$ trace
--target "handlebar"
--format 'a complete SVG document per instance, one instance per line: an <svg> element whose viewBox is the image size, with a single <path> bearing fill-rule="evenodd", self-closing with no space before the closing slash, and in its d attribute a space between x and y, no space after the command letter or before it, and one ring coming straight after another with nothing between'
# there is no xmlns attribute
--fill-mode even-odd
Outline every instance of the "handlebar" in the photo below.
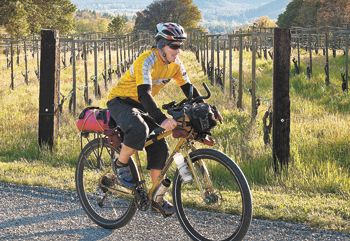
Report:
<svg viewBox="0 0 350 241"><path fill-rule="evenodd" d="M162 109L167 110L168 112L179 107L180 108L183 104L187 103L191 104L205 99L209 99L211 96L211 92L207 85L204 82L203 85L207 93L207 95L205 96L198 96L194 98L193 97L193 86L191 85L190 93L189 94L189 98L187 99L182 100L181 102L177 103L175 101L165 104L162 105Z"/></svg>
<svg viewBox="0 0 350 241"><path fill-rule="evenodd" d="M207 95L205 96L197 96L197 97L193 99L191 98L193 100L190 100L190 103L198 102L198 101L206 99L209 99L211 95L211 92L207 85L204 83L202 83L207 93Z"/></svg>

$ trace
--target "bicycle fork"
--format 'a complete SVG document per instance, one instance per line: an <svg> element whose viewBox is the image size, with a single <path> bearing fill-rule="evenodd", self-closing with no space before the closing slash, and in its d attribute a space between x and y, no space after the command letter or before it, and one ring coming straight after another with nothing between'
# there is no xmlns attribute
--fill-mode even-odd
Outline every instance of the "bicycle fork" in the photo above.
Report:
<svg viewBox="0 0 350 241"><path fill-rule="evenodd" d="M200 191L204 201L207 203L211 203L212 201L210 196L215 192L213 184L211 180L209 172L203 160L198 160L194 165L191 158L187 151L185 155L186 155L187 162L190 170L193 176L195 183L197 187ZM188 143L187 142L186 149L194 151L195 149L192 144ZM199 174L198 172L196 169L199 169ZM203 182L200 182L202 178Z"/></svg>

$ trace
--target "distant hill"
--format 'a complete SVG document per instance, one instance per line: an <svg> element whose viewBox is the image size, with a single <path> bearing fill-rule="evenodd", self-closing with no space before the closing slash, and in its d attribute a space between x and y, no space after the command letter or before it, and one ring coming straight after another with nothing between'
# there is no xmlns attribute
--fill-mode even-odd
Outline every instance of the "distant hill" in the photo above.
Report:
<svg viewBox="0 0 350 241"><path fill-rule="evenodd" d="M194 0L194 2L199 8L202 13L203 19L203 25L209 28L209 30L214 28L218 31L244 24L248 23L261 16L267 16L273 19L277 19L278 15L285 11L287 4L292 0L244 0L246 1L238 0ZM107 12L113 14L119 13L120 14L124 14L131 17L138 11L142 10L154 1L152 0L76 0L72 0L73 3L77 5L78 9L86 9L95 10L101 12ZM220 25L219 29L216 28Z"/></svg>

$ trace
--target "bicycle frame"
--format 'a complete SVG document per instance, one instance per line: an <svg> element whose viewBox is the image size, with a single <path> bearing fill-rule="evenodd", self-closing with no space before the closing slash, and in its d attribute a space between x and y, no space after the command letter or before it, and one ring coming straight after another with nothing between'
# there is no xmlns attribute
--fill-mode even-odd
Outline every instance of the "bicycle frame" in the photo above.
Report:
<svg viewBox="0 0 350 241"><path fill-rule="evenodd" d="M161 173L157 181L153 184L151 188L148 192L148 198L151 200L155 191L159 186L161 181L163 180L173 161L173 156L182 149L184 149L184 155L186 159L192 174L195 182L198 188L204 196L204 189L200 181L198 176L195 171L195 168L191 159L188 152L196 150L196 149L193 145L192 141L187 138L180 137L174 149L166 161L164 167L161 171ZM204 170L203 175L205 187L206 191L213 191L214 189L207 169L202 161L198 161L198 165ZM142 186L147 192L147 188L143 180L145 180L142 169L141 164L141 160L137 151L134 155L138 174ZM167 137L172 134L172 131L167 131L158 135L154 138L149 140L145 143L145 147L146 147L163 138Z"/></svg>
<svg viewBox="0 0 350 241"><path fill-rule="evenodd" d="M207 169L205 165L201 160L197 162L199 167L203 169L203 173L202 173L205 186L204 188L203 185L200 181L192 161L189 155L189 151L195 151L196 149L193 144L189 137L191 134L190 132L189 136L180 138L172 152L166 161L164 167L161 171L161 173L156 183L153 183L151 188L147 191L148 190L145 182L145 178L141 164L141 160L138 151L134 153L134 159L136 167L139 183L142 187L147 193L148 198L151 200L155 191L160 184L161 181L163 180L173 161L173 157L175 153L179 152L184 148L183 154L187 161L189 167L194 179L194 181L205 199L205 191L214 191L213 185L211 180ZM167 137L171 135L173 131L168 131L158 134L153 138L149 140L145 143L145 147L150 145L157 141ZM110 187L106 187L112 192L120 192L124 194L133 194L133 190L121 187L116 188Z"/></svg>

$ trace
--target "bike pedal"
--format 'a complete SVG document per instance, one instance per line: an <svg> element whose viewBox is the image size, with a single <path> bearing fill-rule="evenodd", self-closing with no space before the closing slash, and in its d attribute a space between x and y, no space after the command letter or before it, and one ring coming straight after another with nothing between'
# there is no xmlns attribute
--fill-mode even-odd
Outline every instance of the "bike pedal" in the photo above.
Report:
<svg viewBox="0 0 350 241"><path fill-rule="evenodd" d="M152 202L152 209L151 207L152 212L163 214L161 215L165 218L169 217L173 215L173 213L169 214L171 213L166 213L159 204L153 201Z"/></svg>

